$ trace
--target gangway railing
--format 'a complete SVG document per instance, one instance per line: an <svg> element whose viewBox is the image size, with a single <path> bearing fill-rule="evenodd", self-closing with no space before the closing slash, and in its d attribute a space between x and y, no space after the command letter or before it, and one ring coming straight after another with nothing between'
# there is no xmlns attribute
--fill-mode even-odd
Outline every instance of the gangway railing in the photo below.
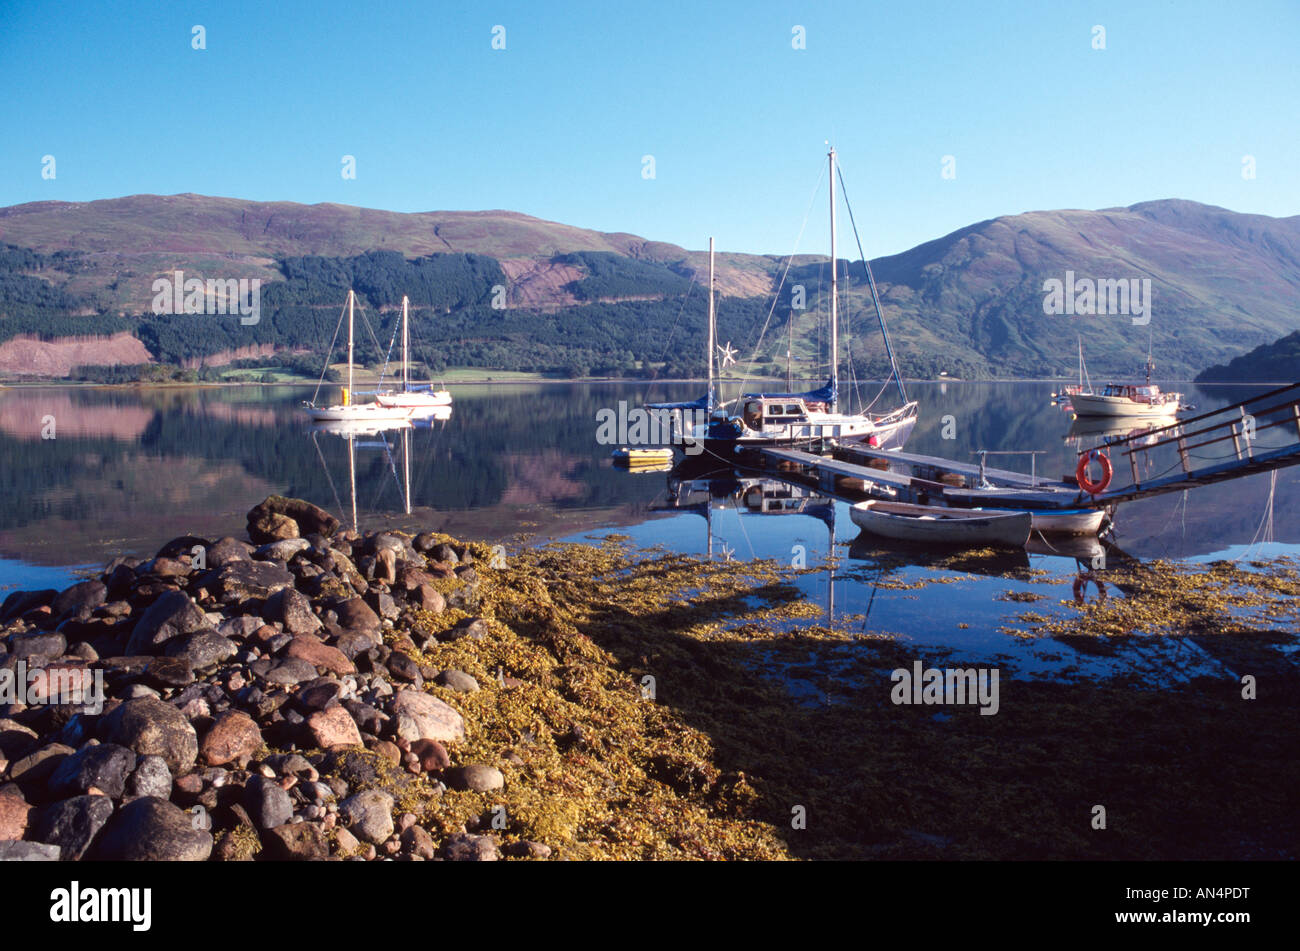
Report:
<svg viewBox="0 0 1300 951"><path fill-rule="evenodd" d="M1121 497L1132 498L1174 489L1181 485L1215 482L1294 464L1300 463L1300 383L1294 383L1230 405L1125 437L1107 439L1107 448L1122 450L1121 455L1128 459L1133 485L1132 489L1102 493L1103 498ZM1159 480L1144 487L1139 476L1138 460L1163 447L1175 447L1183 476ZM1235 462L1193 469L1192 451L1230 442ZM1256 441L1260 433L1280 427L1295 427L1296 439L1293 445L1258 450ZM1086 449L1078 452L1080 458L1096 450ZM1276 415L1281 417L1267 422L1259 420ZM1216 417L1217 421L1201 425Z"/></svg>

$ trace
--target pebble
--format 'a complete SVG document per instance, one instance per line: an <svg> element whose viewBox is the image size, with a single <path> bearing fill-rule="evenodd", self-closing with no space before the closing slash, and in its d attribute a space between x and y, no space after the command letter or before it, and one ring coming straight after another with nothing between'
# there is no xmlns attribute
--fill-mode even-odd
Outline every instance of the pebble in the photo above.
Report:
<svg viewBox="0 0 1300 951"><path fill-rule="evenodd" d="M60 857L60 850L58 846L28 841L0 841L0 862L9 861L58 861Z"/></svg>
<svg viewBox="0 0 1300 951"><path fill-rule="evenodd" d="M158 755L139 756L135 769L128 780L128 792L134 796L150 796L164 799L169 797L173 783L172 775L165 761Z"/></svg>
<svg viewBox="0 0 1300 951"><path fill-rule="evenodd" d="M491 631L487 621L482 618L466 618L458 622L450 629L438 636L440 641L451 642L466 638L477 640L484 640Z"/></svg>
<svg viewBox="0 0 1300 951"><path fill-rule="evenodd" d="M96 837L114 812L113 802L105 795L82 795L63 800L43 810L39 821L32 830L31 839L60 847L61 860L72 861L80 859L87 853Z"/></svg>
<svg viewBox="0 0 1300 951"><path fill-rule="evenodd" d="M322 668L338 676L344 676L357 672L353 662L337 648L326 644L318 638L308 635L299 635L289 641L285 652L287 657L303 660L317 668Z"/></svg>
<svg viewBox="0 0 1300 951"><path fill-rule="evenodd" d="M440 852L443 858L452 861L496 861L500 857L496 840L489 836L463 833L453 835L444 840Z"/></svg>
<svg viewBox="0 0 1300 951"><path fill-rule="evenodd" d="M440 850L413 810L393 817L394 801L415 774L429 773L420 794L441 795L451 759L444 744L464 739L466 724L456 708L423 691L430 679L457 695L475 692L480 684L464 670L441 671L420 661L421 645L435 647L411 612L441 613L449 600L435 588L473 559L426 532L417 545L400 533L343 533L329 514L301 500L272 497L249 513L250 531L260 548L230 537L211 542L189 535L172 540L148 560L116 558L99 577L58 591L11 592L0 605L0 665L27 658L47 668L103 669L109 694L101 713L64 705L51 714L11 703L0 705L0 844L14 858L197 860L208 859L324 859L331 850L374 858L432 860ZM473 837L444 846L450 856L496 857L495 839ZM499 788L504 778L490 767L472 764L460 768L466 787ZM490 622L468 617L447 639L486 637ZM458 608L468 600L453 592Z"/></svg>
<svg viewBox="0 0 1300 951"><path fill-rule="evenodd" d="M250 778L244 789L243 804L254 824L261 830L271 829L289 822L293 814L293 805L288 793L277 783L262 775L257 775Z"/></svg>
<svg viewBox="0 0 1300 951"><path fill-rule="evenodd" d="M301 861L326 859L329 854L329 844L322 828L318 824L308 821L300 821L265 830L262 835L265 857L272 860L288 860Z"/></svg>
<svg viewBox="0 0 1300 951"><path fill-rule="evenodd" d="M465 736L464 721L460 714L442 701L426 694L408 689L398 691L392 702L392 715L396 723L396 734L409 741L428 739L442 742L463 740Z"/></svg>
<svg viewBox="0 0 1300 951"><path fill-rule="evenodd" d="M10 840L21 839L28 826L32 807L20 794L0 794L0 842Z"/></svg>
<svg viewBox="0 0 1300 951"><path fill-rule="evenodd" d="M394 800L389 793L376 789L370 789L358 793L342 801L339 806L339 814L353 832L363 840L375 844L381 843L392 835L394 827L392 815Z"/></svg>
<svg viewBox="0 0 1300 951"><path fill-rule="evenodd" d="M311 714L307 720L307 726L315 746L324 749L333 749L351 746L361 746L362 740L357 725L344 707L340 705L335 705Z"/></svg>
<svg viewBox="0 0 1300 951"><path fill-rule="evenodd" d="M137 621L125 649L126 655L151 654L159 653L167 641L180 635L193 633L210 628L210 623L204 613L186 593L172 590L161 594Z"/></svg>
<svg viewBox="0 0 1300 951"><path fill-rule="evenodd" d="M128 775L135 768L137 756L131 749L109 742L87 746L62 760L50 775L48 782L49 793L54 798L63 798L86 793L93 787L116 799L123 795Z"/></svg>
<svg viewBox="0 0 1300 951"><path fill-rule="evenodd" d="M232 709L218 716L200 744L200 755L204 762L211 766L218 766L233 762L244 765L263 745L263 736L256 722L248 714Z"/></svg>
<svg viewBox="0 0 1300 951"><path fill-rule="evenodd" d="M464 766L451 768L444 771L444 778L450 788L478 792L486 792L503 788L505 783L504 775L497 768L482 764L472 764Z"/></svg>
<svg viewBox="0 0 1300 951"><path fill-rule="evenodd" d="M478 681L471 675L463 671L454 669L448 669L440 672L434 680L439 685L458 692L470 693L478 691L480 687Z"/></svg>

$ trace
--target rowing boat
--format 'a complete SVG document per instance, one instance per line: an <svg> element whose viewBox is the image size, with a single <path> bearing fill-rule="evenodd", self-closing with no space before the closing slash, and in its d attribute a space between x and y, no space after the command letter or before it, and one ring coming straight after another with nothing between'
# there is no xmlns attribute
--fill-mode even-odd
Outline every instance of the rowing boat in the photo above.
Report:
<svg viewBox="0 0 1300 951"><path fill-rule="evenodd" d="M895 540L972 546L977 545L1000 545L1010 547L1023 547L1030 534L1033 517L1027 512L1003 513L979 509L964 509L875 500L868 500L851 506L851 518L862 530Z"/></svg>

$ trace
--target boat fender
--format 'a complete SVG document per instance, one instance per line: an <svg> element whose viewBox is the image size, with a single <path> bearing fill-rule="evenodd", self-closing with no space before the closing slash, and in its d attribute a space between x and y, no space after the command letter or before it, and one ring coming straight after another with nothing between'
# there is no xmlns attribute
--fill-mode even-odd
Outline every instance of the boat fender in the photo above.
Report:
<svg viewBox="0 0 1300 951"><path fill-rule="evenodd" d="M1105 491L1109 484L1113 475L1113 466L1108 456L1099 449L1094 449L1080 458L1076 471L1076 480L1083 491L1095 496ZM1089 475L1089 466L1093 460L1099 461L1102 468L1102 476L1099 482L1093 482Z"/></svg>
<svg viewBox="0 0 1300 951"><path fill-rule="evenodd" d="M868 445L873 448L878 448L880 444L877 434L871 434L868 439Z"/></svg>

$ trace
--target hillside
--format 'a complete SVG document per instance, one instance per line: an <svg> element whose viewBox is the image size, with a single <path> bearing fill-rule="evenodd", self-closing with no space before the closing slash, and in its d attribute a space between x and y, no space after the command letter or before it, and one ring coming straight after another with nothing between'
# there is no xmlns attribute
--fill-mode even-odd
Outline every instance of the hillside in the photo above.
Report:
<svg viewBox="0 0 1300 951"><path fill-rule="evenodd" d="M1225 365L1217 365L1209 368L1196 377L1196 381L1206 383L1245 383L1294 382L1300 379L1300 330L1271 343L1259 346L1247 353L1230 361Z"/></svg>
<svg viewBox="0 0 1300 951"><path fill-rule="evenodd" d="M702 371L705 253L628 234L591 231L507 211L399 213L343 206L185 196L142 195L84 203L40 202L0 208L0 305L0 372L23 372L23 359L3 343L24 337L23 355L43 339L134 334L157 362L210 365L239 352L301 354L324 348L348 285L380 316L375 331L383 340L402 292L411 294L429 345L443 364L570 373L586 370ZM1095 211L1037 211L983 221L872 264L905 374L927 376L943 371L965 378L1071 376L1078 333L1093 374L1132 375L1145 357L1149 334L1161 379L1186 378L1300 327L1300 217L1269 219L1177 199ZM260 277L265 317L256 328L214 318L149 315L153 279L179 269L188 277ZM719 253L717 264L721 334L746 355L753 349L785 262L777 256ZM806 255L793 262L759 356L784 368L792 285L804 286L809 310L794 314L793 350L807 376L825 362L823 322L829 274L825 260ZM1139 326L1128 316L1080 316L1044 313L1044 282L1068 274L1092 280L1151 280L1151 320ZM860 374L886 369L861 263L840 262L847 322L857 340L846 345ZM492 305L496 286L506 286L506 310ZM123 348L104 349L105 364ZM383 358L372 345L364 358Z"/></svg>

